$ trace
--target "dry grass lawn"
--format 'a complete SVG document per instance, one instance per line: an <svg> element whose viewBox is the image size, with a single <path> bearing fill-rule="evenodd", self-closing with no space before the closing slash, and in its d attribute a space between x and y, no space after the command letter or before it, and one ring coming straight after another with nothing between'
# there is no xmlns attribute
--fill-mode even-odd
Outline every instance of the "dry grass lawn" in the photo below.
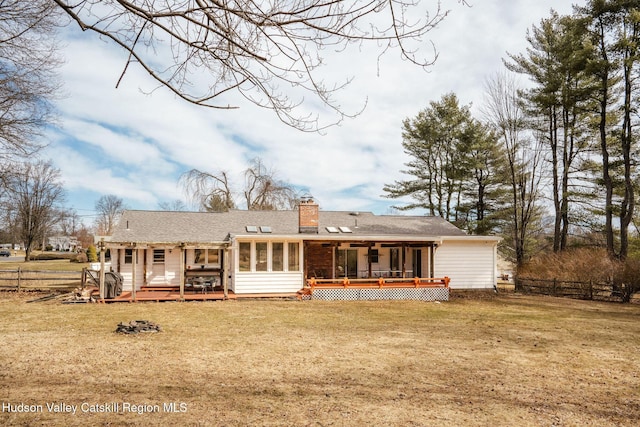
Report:
<svg viewBox="0 0 640 427"><path fill-rule="evenodd" d="M378 302L257 301L91 305L64 305L57 302L26 303L33 295L0 294L0 403L0 425L58 425L341 426L487 426L625 426L637 425L640 415L640 306L511 295L483 299L455 298L446 303ZM164 327L161 333L130 336L114 333L117 323L137 319L152 320ZM76 406L76 414L49 412L52 402ZM13 412L22 406L31 405L34 413ZM172 401L177 412L166 411ZM159 412L136 413L143 408ZM117 412L91 412L110 409Z"/></svg>

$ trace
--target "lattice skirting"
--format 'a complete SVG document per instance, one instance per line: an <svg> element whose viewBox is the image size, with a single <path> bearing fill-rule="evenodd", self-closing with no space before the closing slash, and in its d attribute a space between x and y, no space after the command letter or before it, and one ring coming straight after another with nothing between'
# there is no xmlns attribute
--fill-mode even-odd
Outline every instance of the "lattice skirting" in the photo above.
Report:
<svg viewBox="0 0 640 427"><path fill-rule="evenodd" d="M432 301L448 301L449 297L449 288L396 288L374 289L361 289L348 288L344 289L313 289L311 299L320 300L409 300Z"/></svg>

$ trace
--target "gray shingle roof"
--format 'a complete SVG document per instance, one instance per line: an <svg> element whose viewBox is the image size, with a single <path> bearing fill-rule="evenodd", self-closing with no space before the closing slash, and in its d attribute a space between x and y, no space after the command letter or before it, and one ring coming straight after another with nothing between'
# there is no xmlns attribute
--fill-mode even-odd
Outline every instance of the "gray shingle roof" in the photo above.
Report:
<svg viewBox="0 0 640 427"><path fill-rule="evenodd" d="M111 238L112 242L165 243L217 243L227 241L230 236L247 235L246 226L269 226L272 232L267 235L299 235L306 238L316 238L339 239L354 238L359 239L393 237L421 237L430 238L438 236L463 236L467 234L440 217L388 215L377 216L369 212L355 214L345 211L319 211L319 226L317 235L299 234L298 223L298 211L234 211L219 213L194 212L146 211L129 210L124 213ZM351 232L330 233L326 227L348 227Z"/></svg>

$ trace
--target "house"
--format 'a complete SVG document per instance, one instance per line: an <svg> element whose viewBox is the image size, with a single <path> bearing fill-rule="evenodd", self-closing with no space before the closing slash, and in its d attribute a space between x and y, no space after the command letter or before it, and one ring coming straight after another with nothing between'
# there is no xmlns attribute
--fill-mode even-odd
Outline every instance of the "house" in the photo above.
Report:
<svg viewBox="0 0 640 427"><path fill-rule="evenodd" d="M318 297L330 287L334 298L379 298L381 290L354 295L352 289L385 288L386 296L402 299L407 291L396 290L405 287L420 287L447 282L445 288L460 289L492 289L496 286L497 238L488 236L471 236L439 217L420 216L376 215L368 212L324 211L311 199L305 199L294 211L235 211L215 213L200 212L126 211L106 246L111 252L111 268L123 277L123 291L134 293L149 289L179 289L181 299L190 291L222 289L225 297L293 295L310 284L318 287Z"/></svg>
<svg viewBox="0 0 640 427"><path fill-rule="evenodd" d="M58 235L60 236L54 236L48 237L47 241L47 245L51 247L51 250L56 251L67 251L72 252L76 251L79 247L79 243L76 237L70 236Z"/></svg>

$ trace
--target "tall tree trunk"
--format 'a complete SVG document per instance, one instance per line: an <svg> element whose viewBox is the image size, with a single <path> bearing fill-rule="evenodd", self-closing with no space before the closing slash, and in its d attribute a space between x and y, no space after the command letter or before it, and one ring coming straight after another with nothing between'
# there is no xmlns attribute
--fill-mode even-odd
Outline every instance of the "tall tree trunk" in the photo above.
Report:
<svg viewBox="0 0 640 427"><path fill-rule="evenodd" d="M562 225L559 238L560 242L560 250L567 250L567 244L569 224L569 187L570 169L572 161L572 155L574 148L573 139L573 135L575 127L575 120L570 119L571 114L566 105L563 109L563 153L562 166L560 216Z"/></svg>
<svg viewBox="0 0 640 427"><path fill-rule="evenodd" d="M555 106L551 106L549 112L549 128L550 146L552 158L552 170L553 192L554 220L554 228L553 251L558 252L561 248L560 244L561 224L561 208L559 179L558 156L558 137L557 114Z"/></svg>
<svg viewBox="0 0 640 427"><path fill-rule="evenodd" d="M609 85L611 64L608 57L606 42L606 34L605 25L601 19L598 23L599 48L603 65L603 67L599 74L600 80L600 96L599 101L600 107L598 124L602 162L602 178L605 191L605 228L604 230L605 236L607 252L611 258L615 256L613 221L613 180L611 176L609 150L607 138L607 124L608 108L610 100L610 89Z"/></svg>
<svg viewBox="0 0 640 427"><path fill-rule="evenodd" d="M619 259L626 259L628 252L628 229L633 217L635 202L634 186L632 176L631 154L632 144L632 129L631 116L632 110L631 99L632 89L631 75L633 64L633 59L626 58L624 70L625 91L624 98L624 115L621 136L621 140L624 168L624 196L621 205L619 218L620 220L620 246Z"/></svg>

